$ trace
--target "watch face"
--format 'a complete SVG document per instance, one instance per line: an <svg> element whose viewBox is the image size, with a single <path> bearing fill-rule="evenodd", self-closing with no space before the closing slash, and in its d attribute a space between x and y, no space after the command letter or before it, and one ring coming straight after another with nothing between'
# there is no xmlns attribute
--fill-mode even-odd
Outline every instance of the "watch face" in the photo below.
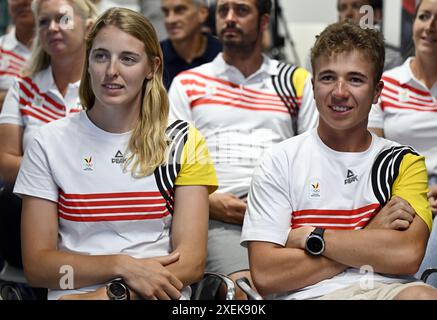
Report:
<svg viewBox="0 0 437 320"><path fill-rule="evenodd" d="M125 294L126 296L126 289L124 285L120 283L116 282L112 283L111 282L109 289L114 296L117 297L123 297Z"/></svg>
<svg viewBox="0 0 437 320"><path fill-rule="evenodd" d="M324 244L322 239L318 236L312 236L307 239L307 243L306 244L309 251L313 254L319 254L323 251L324 247Z"/></svg>

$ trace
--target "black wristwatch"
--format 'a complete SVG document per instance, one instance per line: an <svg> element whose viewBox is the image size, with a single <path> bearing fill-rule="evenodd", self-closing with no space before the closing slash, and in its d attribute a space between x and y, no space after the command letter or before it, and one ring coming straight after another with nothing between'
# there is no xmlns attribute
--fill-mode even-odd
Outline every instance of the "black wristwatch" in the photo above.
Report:
<svg viewBox="0 0 437 320"><path fill-rule="evenodd" d="M115 279L110 282L106 285L106 289L107 295L108 296L110 300L130 300L130 296L129 289L122 279Z"/></svg>
<svg viewBox="0 0 437 320"><path fill-rule="evenodd" d="M324 233L325 229L321 228L317 228L307 237L306 241L305 248L308 253L312 255L317 256L322 254L325 248Z"/></svg>

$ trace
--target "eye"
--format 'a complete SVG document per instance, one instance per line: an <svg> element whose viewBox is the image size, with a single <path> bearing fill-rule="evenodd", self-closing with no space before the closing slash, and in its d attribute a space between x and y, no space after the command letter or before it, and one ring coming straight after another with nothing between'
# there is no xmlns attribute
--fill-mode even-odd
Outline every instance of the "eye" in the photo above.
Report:
<svg viewBox="0 0 437 320"><path fill-rule="evenodd" d="M429 18L429 14L427 13L420 13L417 17L417 19L421 21L425 21Z"/></svg>
<svg viewBox="0 0 437 320"><path fill-rule="evenodd" d="M124 56L119 60L121 60L123 64L128 65L132 65L136 63L137 61L134 57L130 56Z"/></svg>
<svg viewBox="0 0 437 320"><path fill-rule="evenodd" d="M243 17L247 16L250 12L250 8L248 6L242 5L237 5L235 8L235 12L237 16L242 17Z"/></svg>
<svg viewBox="0 0 437 320"><path fill-rule="evenodd" d="M108 57L108 55L107 54L103 52L98 51L94 53L92 57L94 61L99 63L107 61Z"/></svg>
<svg viewBox="0 0 437 320"><path fill-rule="evenodd" d="M351 83L356 85L364 83L364 80L362 78L358 77L351 77L350 80Z"/></svg>
<svg viewBox="0 0 437 320"><path fill-rule="evenodd" d="M222 18L223 18L228 14L229 8L227 5L220 5L222 6L218 6L217 11L218 15Z"/></svg>
<svg viewBox="0 0 437 320"><path fill-rule="evenodd" d="M329 82L334 80L334 77L332 75L326 74L324 75L322 75L318 77L319 81L324 82Z"/></svg>
<svg viewBox="0 0 437 320"><path fill-rule="evenodd" d="M48 27L48 26L50 23L50 19L46 18L41 18L38 20L38 24L39 28L44 28Z"/></svg>

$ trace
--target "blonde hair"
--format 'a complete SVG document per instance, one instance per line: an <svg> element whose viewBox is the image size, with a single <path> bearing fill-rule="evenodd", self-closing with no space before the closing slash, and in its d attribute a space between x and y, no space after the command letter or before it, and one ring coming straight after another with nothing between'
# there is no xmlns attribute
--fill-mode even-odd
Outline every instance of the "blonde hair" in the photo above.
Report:
<svg viewBox="0 0 437 320"><path fill-rule="evenodd" d="M123 8L110 8L98 18L88 35L86 41L86 57L79 92L81 102L85 110L91 109L95 102L95 95L92 89L89 72L89 57L93 42L100 30L107 26L111 25L132 36L144 43L145 52L154 71L151 80L145 79L143 84L142 101L138 123L134 129L128 145L128 158L124 167L131 165L132 176L141 177L149 175L159 166L166 162L166 153L168 145L168 139L166 135L166 130L168 123L169 103L167 93L162 83L163 65L163 54L155 31L152 25L143 15L131 10ZM159 64L155 65L155 58L161 60Z"/></svg>
<svg viewBox="0 0 437 320"><path fill-rule="evenodd" d="M31 6L32 11L35 18L36 28L36 34L33 45L31 58L29 58L30 64L23 73L27 76L31 76L40 71L48 68L51 62L51 58L42 48L39 36L39 28L37 19L40 6L45 0L33 0ZM70 2L76 11L81 17L84 22L88 19L92 19L94 20L97 16L97 11L93 3L88 0L66 0Z"/></svg>

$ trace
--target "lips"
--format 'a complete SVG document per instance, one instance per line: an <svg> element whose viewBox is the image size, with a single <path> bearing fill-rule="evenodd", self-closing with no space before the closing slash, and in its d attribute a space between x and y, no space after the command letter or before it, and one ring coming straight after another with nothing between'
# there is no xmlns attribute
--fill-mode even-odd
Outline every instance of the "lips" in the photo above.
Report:
<svg viewBox="0 0 437 320"><path fill-rule="evenodd" d="M426 42L434 44L435 43L437 43L437 37L433 36L422 36L421 39Z"/></svg>
<svg viewBox="0 0 437 320"><path fill-rule="evenodd" d="M124 88L124 86L120 84L114 83L105 83L101 85L103 86L102 87L106 88L104 89L115 90L119 90Z"/></svg>
<svg viewBox="0 0 437 320"><path fill-rule="evenodd" d="M332 105L328 107L330 108L330 109L337 113L345 113L353 109L352 108L352 107L336 105Z"/></svg>

